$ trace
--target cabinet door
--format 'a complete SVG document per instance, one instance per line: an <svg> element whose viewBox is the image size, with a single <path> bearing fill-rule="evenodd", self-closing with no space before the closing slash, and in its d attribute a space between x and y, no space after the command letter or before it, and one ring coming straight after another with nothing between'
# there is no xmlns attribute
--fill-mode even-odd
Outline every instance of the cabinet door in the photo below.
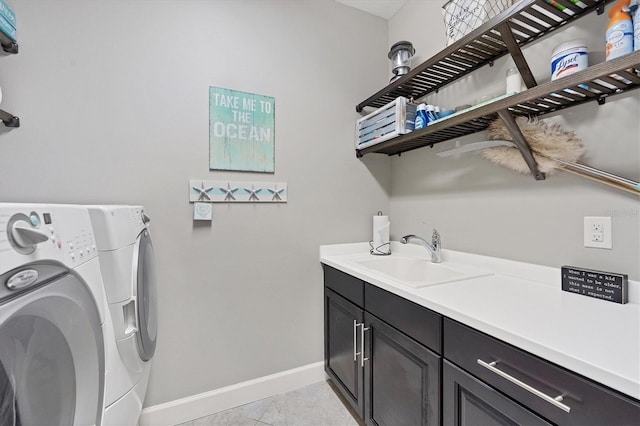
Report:
<svg viewBox="0 0 640 426"><path fill-rule="evenodd" d="M365 357L364 367L365 375L365 420L368 425L391 426L440 425L440 368L441 358L436 354L369 313L365 313L366 332Z"/></svg>
<svg viewBox="0 0 640 426"><path fill-rule="evenodd" d="M443 364L443 424L455 426L472 426L481 425L485 426L502 425L551 425L547 422L533 413L500 393L488 385L472 376L445 360Z"/></svg>
<svg viewBox="0 0 640 426"><path fill-rule="evenodd" d="M325 370L344 397L361 417L364 411L363 388L363 370L360 365L360 336L363 320L363 311L358 307L329 289L325 287L324 307L325 311Z"/></svg>

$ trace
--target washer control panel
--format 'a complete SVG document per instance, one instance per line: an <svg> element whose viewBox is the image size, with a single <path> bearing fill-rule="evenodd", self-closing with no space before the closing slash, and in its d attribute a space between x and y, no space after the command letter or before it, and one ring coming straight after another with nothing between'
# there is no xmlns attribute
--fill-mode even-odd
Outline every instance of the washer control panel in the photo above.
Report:
<svg viewBox="0 0 640 426"><path fill-rule="evenodd" d="M87 206L96 236L99 251L107 251L116 250L131 245L135 244L138 237L141 232L146 229L150 220L142 206L126 205L95 205L91 206Z"/></svg>
<svg viewBox="0 0 640 426"><path fill-rule="evenodd" d="M59 261L69 267L73 268L97 256L97 249L89 215L87 210L81 206L63 205L29 204L0 203L0 272L4 272L27 262L46 259Z"/></svg>
<svg viewBox="0 0 640 426"><path fill-rule="evenodd" d="M144 209L140 206L132 206L130 212L131 212L132 222L135 229L141 230L145 228L150 221L150 218L145 214Z"/></svg>

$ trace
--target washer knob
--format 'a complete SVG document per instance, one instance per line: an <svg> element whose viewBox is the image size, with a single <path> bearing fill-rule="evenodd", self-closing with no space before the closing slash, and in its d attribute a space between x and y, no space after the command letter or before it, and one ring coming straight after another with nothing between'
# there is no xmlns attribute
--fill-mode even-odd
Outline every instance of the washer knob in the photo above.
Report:
<svg viewBox="0 0 640 426"><path fill-rule="evenodd" d="M10 233L16 246L26 249L33 249L39 243L49 240L49 235L41 230L33 228L30 224L23 220L18 220L11 225Z"/></svg>

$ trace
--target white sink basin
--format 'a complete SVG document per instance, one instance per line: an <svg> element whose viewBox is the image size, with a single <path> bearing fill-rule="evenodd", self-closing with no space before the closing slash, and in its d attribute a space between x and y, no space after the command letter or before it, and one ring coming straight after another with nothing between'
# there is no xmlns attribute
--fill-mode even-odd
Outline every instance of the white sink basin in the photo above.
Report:
<svg viewBox="0 0 640 426"><path fill-rule="evenodd" d="M415 288L432 285L440 284L491 275L492 273L468 266L446 262L440 263L433 263L428 259L406 257L391 255L392 256L374 257L354 262L360 266L370 269Z"/></svg>

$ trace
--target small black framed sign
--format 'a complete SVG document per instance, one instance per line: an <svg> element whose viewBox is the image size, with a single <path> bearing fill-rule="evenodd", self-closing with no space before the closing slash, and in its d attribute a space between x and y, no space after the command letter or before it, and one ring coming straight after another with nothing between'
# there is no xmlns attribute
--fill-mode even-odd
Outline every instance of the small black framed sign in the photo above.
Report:
<svg viewBox="0 0 640 426"><path fill-rule="evenodd" d="M561 267L562 281L562 290L573 293L617 303L625 305L628 301L628 275L594 270L568 266Z"/></svg>

